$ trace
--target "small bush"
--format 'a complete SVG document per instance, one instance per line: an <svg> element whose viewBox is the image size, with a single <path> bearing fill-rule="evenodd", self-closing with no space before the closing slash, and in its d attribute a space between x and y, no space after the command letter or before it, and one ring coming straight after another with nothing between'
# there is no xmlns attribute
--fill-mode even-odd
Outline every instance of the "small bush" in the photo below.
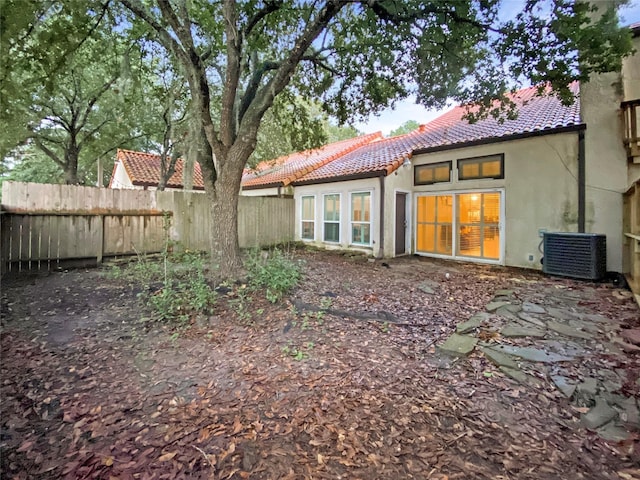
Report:
<svg viewBox="0 0 640 480"><path fill-rule="evenodd" d="M204 260L201 254L179 249L171 250L166 248L159 260L152 261L143 256L139 256L137 261L130 263L122 269L115 267L107 274L113 278L123 279L132 284L142 287L142 291L139 295L156 314L159 319L165 321L178 320L185 323L193 316L199 314L211 314L216 301L216 292L208 285L204 273Z"/></svg>
<svg viewBox="0 0 640 480"><path fill-rule="evenodd" d="M274 303L280 300L284 294L288 292L298 284L301 276L300 265L287 255L277 248L267 252L256 250L252 250L248 256L245 265L250 274L249 283L253 288L265 288L265 295L268 301Z"/></svg>

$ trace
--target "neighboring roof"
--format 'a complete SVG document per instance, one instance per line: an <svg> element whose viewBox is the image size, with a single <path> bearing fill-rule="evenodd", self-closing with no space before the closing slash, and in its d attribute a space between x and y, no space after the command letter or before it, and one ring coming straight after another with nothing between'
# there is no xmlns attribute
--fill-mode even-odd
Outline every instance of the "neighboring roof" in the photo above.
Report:
<svg viewBox="0 0 640 480"><path fill-rule="evenodd" d="M406 158L410 158L414 149L420 145L419 131L415 131L408 134L389 138L365 145L356 150L337 159L299 178L293 185L299 185L331 182L388 175L401 166Z"/></svg>
<svg viewBox="0 0 640 480"><path fill-rule="evenodd" d="M640 36L640 22L636 22L631 24L627 27L631 30L634 37L639 36Z"/></svg>
<svg viewBox="0 0 640 480"><path fill-rule="evenodd" d="M286 186L312 171L330 163L343 156L363 146L382 139L381 131L333 143L318 148L290 154L271 161L262 162L254 169L245 171L242 180L242 188L246 190L282 186Z"/></svg>
<svg viewBox="0 0 640 480"><path fill-rule="evenodd" d="M137 186L157 186L160 179L161 163L161 159L160 155L146 153L120 149L117 150L116 160L122 164L132 183ZM183 188L182 180L184 163L182 159L178 159L176 163L175 171L165 186L169 188ZM197 190L204 190L203 177L199 163L196 162L194 166L193 181L193 188ZM111 181L113 183L113 174Z"/></svg>
<svg viewBox="0 0 640 480"><path fill-rule="evenodd" d="M570 87L576 97L571 105L565 107L558 98L552 95L537 96L537 87L523 89L508 96L518 106L518 118L514 120L506 120L502 123L492 117L471 124L463 118L467 110L467 106L459 106L444 114L407 135L389 138L363 147L299 178L292 184L297 185L320 183L370 177L390 174L402 165L404 159L415 154L431 151L458 148L476 144L510 140L530 136L584 128L580 118L580 108L577 96L579 92L578 82L573 82Z"/></svg>

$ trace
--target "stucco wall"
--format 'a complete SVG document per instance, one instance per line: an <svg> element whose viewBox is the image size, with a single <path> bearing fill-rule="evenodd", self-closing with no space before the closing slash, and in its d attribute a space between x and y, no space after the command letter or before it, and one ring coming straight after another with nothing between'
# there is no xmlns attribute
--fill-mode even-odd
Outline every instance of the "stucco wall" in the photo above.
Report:
<svg viewBox="0 0 640 480"><path fill-rule="evenodd" d="M415 205L415 194L421 192L466 191L493 189L504 189L504 228L503 232L505 243L504 261L506 265L540 269L541 254L538 249L540 243L539 228L551 231L577 231L577 199L578 195L577 172L578 140L577 132L549 135L487 145L471 147L414 156L412 165L453 161L453 182L424 186L413 186L412 172L400 172L396 179L391 180L395 188L413 189L412 207ZM457 159L488 155L504 154L505 179L495 179L456 181L455 167ZM415 211L410 221L415 222ZM534 261L528 260L531 254Z"/></svg>
<svg viewBox="0 0 640 480"><path fill-rule="evenodd" d="M121 162L117 161L115 166L115 170L111 184L110 188L121 189L127 189L140 188L133 185L124 167Z"/></svg>
<svg viewBox="0 0 640 480"><path fill-rule="evenodd" d="M619 73L609 73L593 76L588 83L581 85L581 113L583 121L588 125L585 133L586 169L586 231L593 233L605 233L607 237L607 270L622 272L622 254L623 236L622 227L623 199L622 195L628 188L629 175L627 155L622 142L623 135L620 114L620 104L622 97Z"/></svg>
<svg viewBox="0 0 640 480"><path fill-rule="evenodd" d="M301 202L300 197L307 195L315 195L315 241L304 240L306 242L327 248L350 249L359 250L377 256L379 255L380 229L379 217L380 205L380 182L378 178L312 185L295 186L295 240L301 240ZM350 233L349 229L350 217L350 193L371 191L371 247L365 247L358 245L349 245ZM322 241L323 229L322 221L323 215L322 203L324 194L341 194L340 237L340 243L326 243Z"/></svg>
<svg viewBox="0 0 640 480"><path fill-rule="evenodd" d="M241 189L240 195L245 196L278 196L279 192L277 187L273 188L254 189L248 190Z"/></svg>

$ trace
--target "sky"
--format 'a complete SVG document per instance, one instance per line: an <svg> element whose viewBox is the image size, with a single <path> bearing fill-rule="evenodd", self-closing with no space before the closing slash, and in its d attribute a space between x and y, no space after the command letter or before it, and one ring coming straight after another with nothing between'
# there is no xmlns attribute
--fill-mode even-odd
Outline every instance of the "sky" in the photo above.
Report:
<svg viewBox="0 0 640 480"><path fill-rule="evenodd" d="M397 103L395 107L387 109L378 115L372 115L364 121L355 123L354 125L360 132L369 133L380 131L386 136L393 130L397 128L408 120L414 120L421 124L426 123L436 118L452 107L440 110L429 110L422 106L415 103L415 99L407 99ZM619 14L622 25L629 25L640 21L640 0L631 0L628 5L620 9ZM521 0L503 0L503 4L504 12L501 12L502 16L508 18L516 14L522 4Z"/></svg>

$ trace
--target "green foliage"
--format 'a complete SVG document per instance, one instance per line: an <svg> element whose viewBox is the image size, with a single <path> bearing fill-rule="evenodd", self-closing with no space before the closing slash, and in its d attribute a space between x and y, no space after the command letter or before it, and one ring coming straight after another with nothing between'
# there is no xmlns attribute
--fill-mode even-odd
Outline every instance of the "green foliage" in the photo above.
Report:
<svg viewBox="0 0 640 480"><path fill-rule="evenodd" d="M400 126L394 130L390 132L390 137L402 135L409 133L415 130L420 126L419 122L412 120L408 120Z"/></svg>
<svg viewBox="0 0 640 480"><path fill-rule="evenodd" d="M164 321L173 321L177 320L183 323L197 315L210 315L216 303L217 293L208 285L204 272L204 260L201 254L179 249L175 244L172 249L167 248L160 260L152 259L140 254L135 261L131 262L123 268L116 266L112 267L107 273L108 277L122 280L141 288L140 296L155 313L157 319Z"/></svg>
<svg viewBox="0 0 640 480"><path fill-rule="evenodd" d="M241 322L250 322L252 319L252 310L251 306L252 298L250 295L247 285L242 284L234 292L235 297L229 300L229 304L234 308L238 318Z"/></svg>
<svg viewBox="0 0 640 480"><path fill-rule="evenodd" d="M296 346L289 342L281 349L284 355L292 357L295 361L301 361L309 358L310 352L315 346L313 342L306 342L300 346Z"/></svg>
<svg viewBox="0 0 640 480"><path fill-rule="evenodd" d="M265 295L268 301L274 303L280 300L282 296L296 286L301 276L300 265L289 256L277 248L268 252L255 249L250 251L245 262L245 266L249 272L249 284L255 288L261 288L265 289Z"/></svg>

